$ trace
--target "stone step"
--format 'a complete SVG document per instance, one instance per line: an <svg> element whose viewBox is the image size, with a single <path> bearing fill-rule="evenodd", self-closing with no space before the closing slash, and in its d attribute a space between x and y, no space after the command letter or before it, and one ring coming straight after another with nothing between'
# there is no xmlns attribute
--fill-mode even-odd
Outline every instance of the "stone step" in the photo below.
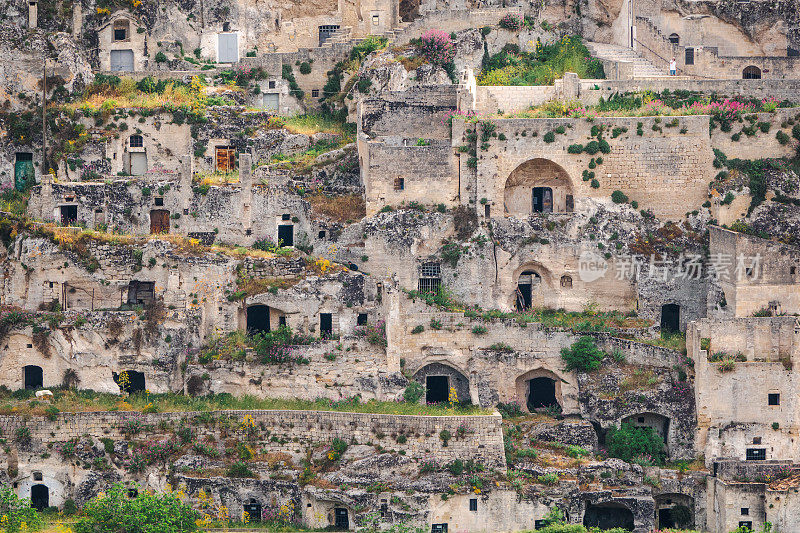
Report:
<svg viewBox="0 0 800 533"><path fill-rule="evenodd" d="M633 74L635 78L667 77L670 75L665 68L659 68L648 60L640 55L637 51L627 47L605 43L587 42L587 46L594 57L611 61L628 62L633 63Z"/></svg>

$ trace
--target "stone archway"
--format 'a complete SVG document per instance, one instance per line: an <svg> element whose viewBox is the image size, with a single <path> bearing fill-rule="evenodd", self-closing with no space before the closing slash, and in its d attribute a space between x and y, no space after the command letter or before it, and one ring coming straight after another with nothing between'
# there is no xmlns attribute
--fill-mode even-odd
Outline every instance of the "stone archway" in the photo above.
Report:
<svg viewBox="0 0 800 533"><path fill-rule="evenodd" d="M670 420L668 417L657 413L645 412L632 415L622 419L622 424L629 424L635 427L650 428L664 440L666 452L670 451L666 447L669 438Z"/></svg>
<svg viewBox="0 0 800 533"><path fill-rule="evenodd" d="M666 493L655 496L655 524L658 529L677 528L685 529L694 527L695 520L694 513L695 499L689 495L674 493Z"/></svg>
<svg viewBox="0 0 800 533"><path fill-rule="evenodd" d="M760 68L756 66L751 65L744 68L742 74L742 79L762 79L762 72Z"/></svg>
<svg viewBox="0 0 800 533"><path fill-rule="evenodd" d="M541 408L554 408L563 409L562 384L562 379L552 371L542 368L538 368L529 371L516 378L515 383L516 396L524 410L530 411Z"/></svg>
<svg viewBox="0 0 800 533"><path fill-rule="evenodd" d="M568 174L561 166L548 159L536 158L524 162L511 172L504 185L504 211L507 216L525 216L535 213L562 213L571 212L574 207L574 196L572 184Z"/></svg>
<svg viewBox="0 0 800 533"><path fill-rule="evenodd" d="M606 502L594 504L588 502L586 508L582 524L588 528L595 527L604 530L616 528L621 528L630 531L635 530L635 523L633 513L627 506L617 502Z"/></svg>
<svg viewBox="0 0 800 533"><path fill-rule="evenodd" d="M434 362L424 365L414 373L414 379L420 383L425 389L423 400L427 403L442 403L448 401L451 389L455 389L456 395L459 402L471 402L470 383L465 374L453 367L445 363Z"/></svg>
<svg viewBox="0 0 800 533"><path fill-rule="evenodd" d="M513 293L509 306L519 311L524 311L532 307L543 307L556 301L558 295L553 284L551 272L540 264L529 262L516 269L513 276Z"/></svg>

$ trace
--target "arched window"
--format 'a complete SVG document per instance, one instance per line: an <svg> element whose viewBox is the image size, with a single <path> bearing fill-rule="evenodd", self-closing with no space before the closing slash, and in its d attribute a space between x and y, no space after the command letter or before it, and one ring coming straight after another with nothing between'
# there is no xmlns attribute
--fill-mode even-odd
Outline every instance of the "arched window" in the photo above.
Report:
<svg viewBox="0 0 800 533"><path fill-rule="evenodd" d="M140 135L131 135L129 139L129 146L132 148L139 148L143 147L143 137Z"/></svg>
<svg viewBox="0 0 800 533"><path fill-rule="evenodd" d="M678 34L674 33L672 33L669 37L669 42L675 45L679 45L679 43L680 39Z"/></svg>
<svg viewBox="0 0 800 533"><path fill-rule="evenodd" d="M742 79L761 79L761 71L758 67L754 66L748 66L743 70Z"/></svg>
<svg viewBox="0 0 800 533"><path fill-rule="evenodd" d="M561 281L560 281L562 289L563 288L572 288L573 284L573 282L572 277L568 275L565 275L561 277Z"/></svg>

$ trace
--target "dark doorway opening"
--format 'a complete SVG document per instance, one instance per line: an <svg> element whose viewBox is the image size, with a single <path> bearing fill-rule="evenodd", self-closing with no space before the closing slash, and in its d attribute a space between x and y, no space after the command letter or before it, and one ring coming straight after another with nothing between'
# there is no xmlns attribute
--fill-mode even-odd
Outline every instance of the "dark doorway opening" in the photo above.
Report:
<svg viewBox="0 0 800 533"><path fill-rule="evenodd" d="M28 365L23 367L24 389L37 389L43 387L43 371L41 367L34 365Z"/></svg>
<svg viewBox="0 0 800 533"><path fill-rule="evenodd" d="M661 309L661 330L665 332L672 333L678 332L680 329L680 307L676 304L664 304Z"/></svg>
<svg viewBox="0 0 800 533"><path fill-rule="evenodd" d="M293 246L293 225L278 225L278 242L279 246Z"/></svg>
<svg viewBox="0 0 800 533"><path fill-rule="evenodd" d="M337 530L349 530L349 520L348 513L347 509L343 508L335 508L335 520L334 525Z"/></svg>
<svg viewBox="0 0 800 533"><path fill-rule="evenodd" d="M426 376L426 403L430 404L447 402L449 398L449 381L447 376Z"/></svg>
<svg viewBox="0 0 800 533"><path fill-rule="evenodd" d="M169 234L169 219L170 215L168 210L152 210L150 213L150 234Z"/></svg>
<svg viewBox="0 0 800 533"><path fill-rule="evenodd" d="M658 510L658 524L660 529L672 528L676 527L676 523L672 516L672 509L667 508L663 508Z"/></svg>
<svg viewBox="0 0 800 533"><path fill-rule="evenodd" d="M320 330L322 338L329 338L333 335L332 318L332 313L320 313Z"/></svg>
<svg viewBox="0 0 800 533"><path fill-rule="evenodd" d="M623 505L614 503L596 504L588 504L584 516L583 523L587 528L596 527L604 530L606 529L621 528L630 531L634 531L634 519L632 511Z"/></svg>
<svg viewBox="0 0 800 533"><path fill-rule="evenodd" d="M261 522L262 516L262 505L253 499L251 499L249 503L244 505L244 511L248 514L248 518L250 522Z"/></svg>
<svg viewBox="0 0 800 533"><path fill-rule="evenodd" d="M154 299L154 282L135 281L131 281L128 287L127 300L127 304L132 305L144 305L152 303Z"/></svg>
<svg viewBox="0 0 800 533"><path fill-rule="evenodd" d="M65 205L60 207L61 224L66 226L76 222L77 220L77 205Z"/></svg>
<svg viewBox="0 0 800 533"><path fill-rule="evenodd" d="M519 311L528 310L532 305L532 297L534 289L538 286L541 281L541 277L535 271L525 271L519 276L516 294L516 306Z"/></svg>
<svg viewBox="0 0 800 533"><path fill-rule="evenodd" d="M49 490L47 486L42 484L36 484L31 487L31 505L40 512L49 507Z"/></svg>
<svg viewBox="0 0 800 533"><path fill-rule="evenodd" d="M336 33L340 29L339 25L323 25L319 27L319 46L321 46Z"/></svg>
<svg viewBox="0 0 800 533"><path fill-rule="evenodd" d="M247 308L247 334L262 333L266 333L270 331L270 308L265 305L252 305Z"/></svg>
<svg viewBox="0 0 800 533"><path fill-rule="evenodd" d="M544 408L559 405L556 398L555 391L555 380L544 377L540 377L529 380L528 385L528 397L527 406L529 411L539 408Z"/></svg>
<svg viewBox="0 0 800 533"><path fill-rule="evenodd" d="M551 187L534 187L532 190L532 212L536 213L539 212L551 213L553 210L553 195Z"/></svg>
<svg viewBox="0 0 800 533"><path fill-rule="evenodd" d="M115 382L120 388L121 392L126 392L130 394L141 392L146 390L144 373L131 370L126 370L119 374L113 373L112 376Z"/></svg>

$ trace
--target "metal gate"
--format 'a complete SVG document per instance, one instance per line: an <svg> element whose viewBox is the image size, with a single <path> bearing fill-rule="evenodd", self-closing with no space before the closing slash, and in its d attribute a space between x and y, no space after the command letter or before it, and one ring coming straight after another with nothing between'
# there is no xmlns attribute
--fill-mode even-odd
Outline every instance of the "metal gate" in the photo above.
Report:
<svg viewBox="0 0 800 533"><path fill-rule="evenodd" d="M111 71L134 71L134 55L133 50L112 50L110 53L110 63Z"/></svg>
<svg viewBox="0 0 800 533"><path fill-rule="evenodd" d="M234 63L239 61L238 33L218 33L218 63Z"/></svg>
<svg viewBox="0 0 800 533"><path fill-rule="evenodd" d="M29 185L33 185L35 174L31 153L17 153L14 170L15 186L17 190L24 190Z"/></svg>

